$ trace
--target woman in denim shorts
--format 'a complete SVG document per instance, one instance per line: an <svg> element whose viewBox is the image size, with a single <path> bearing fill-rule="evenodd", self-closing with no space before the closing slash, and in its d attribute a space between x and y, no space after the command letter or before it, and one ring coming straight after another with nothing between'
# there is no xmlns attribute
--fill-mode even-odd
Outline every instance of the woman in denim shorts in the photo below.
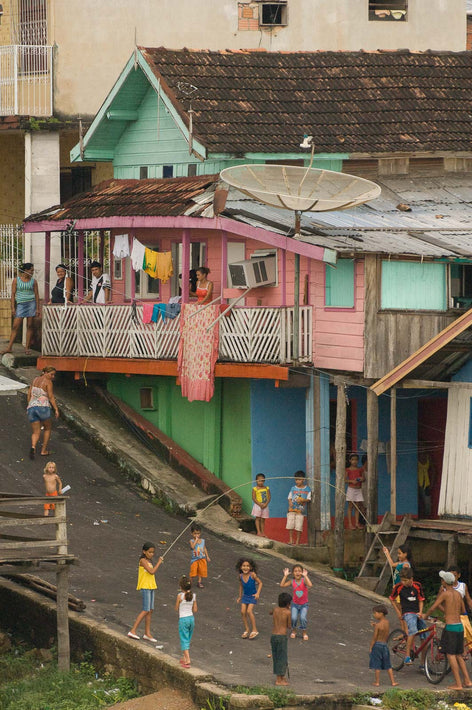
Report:
<svg viewBox="0 0 472 710"><path fill-rule="evenodd" d="M31 424L32 430L30 458L34 460L36 448L40 437L41 426L45 427L41 452L41 456L49 456L48 446L50 438L52 425L51 420L51 409L54 409L56 418L58 419L59 413L53 392L53 387L52 382L57 371L52 367L44 367L41 375L33 380L28 392L27 418Z"/></svg>
<svg viewBox="0 0 472 710"><path fill-rule="evenodd" d="M25 353L29 354L34 330L33 327L33 320L35 316L39 315L40 307L40 301L37 281L34 278L34 265L31 263L23 263L19 269L17 278L13 280L11 288L11 302L12 314L14 317L9 343L5 352L11 352L21 324L25 317L27 322Z"/></svg>

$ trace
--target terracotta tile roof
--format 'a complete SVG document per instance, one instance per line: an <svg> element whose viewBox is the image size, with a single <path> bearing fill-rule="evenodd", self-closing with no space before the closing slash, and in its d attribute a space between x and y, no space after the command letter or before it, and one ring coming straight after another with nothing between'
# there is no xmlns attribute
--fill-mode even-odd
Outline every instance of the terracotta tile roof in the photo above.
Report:
<svg viewBox="0 0 472 710"><path fill-rule="evenodd" d="M74 220L118 216L177 216L187 214L191 208L194 214L195 199L218 180L218 175L206 175L196 177L165 179L148 179L144 180L130 179L113 179L102 182L91 190L75 196L60 206L54 206L27 218L28 222Z"/></svg>
<svg viewBox="0 0 472 710"><path fill-rule="evenodd" d="M470 151L472 147L472 53L387 51L371 52L306 52L286 53L248 50L232 51L169 50L164 48L140 48L144 57L188 126L189 84L198 88L192 96L194 134L210 151L240 154L247 152L298 152L303 133L313 134L316 152L356 152L360 153L410 151Z"/></svg>

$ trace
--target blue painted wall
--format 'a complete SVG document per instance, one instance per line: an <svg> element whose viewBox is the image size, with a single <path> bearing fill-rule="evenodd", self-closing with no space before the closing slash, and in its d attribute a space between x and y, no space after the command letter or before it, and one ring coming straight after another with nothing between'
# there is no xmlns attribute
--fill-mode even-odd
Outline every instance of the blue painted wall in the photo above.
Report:
<svg viewBox="0 0 472 710"><path fill-rule="evenodd" d="M397 390L397 514L402 515L408 513L417 514L418 503L417 498L417 451L418 429L418 393L411 390L404 392ZM356 401L357 415L357 450L361 456L365 452L360 450L361 441L367 440L366 394L365 387L350 387L347 392L349 399ZM390 509L390 477L386 453L380 453L378 457L378 512L381 516ZM386 443L390 441L390 397L387 393L379 397L379 441ZM334 515L334 487L331 488L331 514ZM333 486L335 482L335 473L331 470L331 482ZM330 397L335 398L334 389ZM334 431L331 438L334 442Z"/></svg>
<svg viewBox="0 0 472 710"><path fill-rule="evenodd" d="M266 478L289 477L285 480L268 481L271 491L270 517L275 518L285 517L287 510L287 498L290 488L293 484L293 474L297 469L305 470L306 461L305 448L305 389L301 388L292 389L275 387L273 382L252 380L251 385L252 477L260 472L265 474Z"/></svg>
<svg viewBox="0 0 472 710"><path fill-rule="evenodd" d="M468 382L472 382L472 360L471 358L452 378L452 380L457 381Z"/></svg>

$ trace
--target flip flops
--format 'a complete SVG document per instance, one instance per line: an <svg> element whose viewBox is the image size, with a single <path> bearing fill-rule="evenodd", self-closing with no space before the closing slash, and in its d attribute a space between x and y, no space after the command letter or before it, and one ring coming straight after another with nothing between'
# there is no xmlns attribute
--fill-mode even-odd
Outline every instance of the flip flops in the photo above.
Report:
<svg viewBox="0 0 472 710"><path fill-rule="evenodd" d="M247 631L245 631L241 636L242 639L247 639L249 636L249 632Z"/></svg>
<svg viewBox="0 0 472 710"><path fill-rule="evenodd" d="M256 638L259 634L260 633L256 631L252 631L249 635L249 639L252 640Z"/></svg>

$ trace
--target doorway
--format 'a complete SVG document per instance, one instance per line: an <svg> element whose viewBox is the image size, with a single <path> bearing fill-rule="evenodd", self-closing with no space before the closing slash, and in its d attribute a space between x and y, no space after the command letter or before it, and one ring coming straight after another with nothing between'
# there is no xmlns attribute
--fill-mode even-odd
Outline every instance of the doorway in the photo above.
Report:
<svg viewBox="0 0 472 710"><path fill-rule="evenodd" d="M424 494L419 485L418 498L418 517L434 519L438 517L438 507L442 472L447 411L447 397L421 398L418 403L418 451L419 473L422 465L426 468L429 478L429 491ZM420 475L419 484L423 482Z"/></svg>

